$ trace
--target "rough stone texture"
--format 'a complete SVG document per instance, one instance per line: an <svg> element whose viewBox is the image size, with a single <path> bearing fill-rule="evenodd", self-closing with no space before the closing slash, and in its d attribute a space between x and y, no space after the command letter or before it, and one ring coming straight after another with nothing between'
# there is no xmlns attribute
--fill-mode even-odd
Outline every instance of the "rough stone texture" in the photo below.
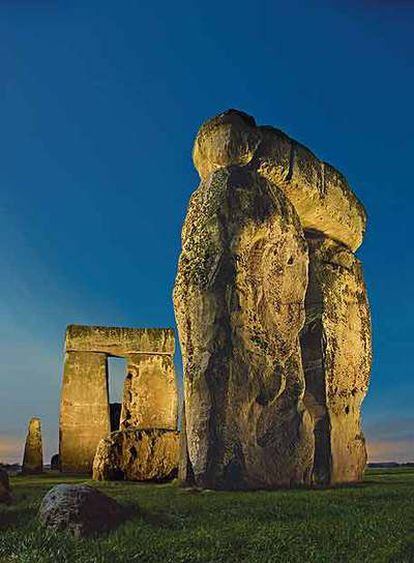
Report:
<svg viewBox="0 0 414 563"><path fill-rule="evenodd" d="M9 477L7 471L1 468L0 469L0 504L2 503L7 504L11 504L12 500L12 496L11 489L9 481Z"/></svg>
<svg viewBox="0 0 414 563"><path fill-rule="evenodd" d="M195 485L195 481L187 445L186 419L185 414L185 400L182 404L181 417L180 444L180 452L178 472L178 480L181 485L186 486L191 486Z"/></svg>
<svg viewBox="0 0 414 563"><path fill-rule="evenodd" d="M175 477L177 472L179 456L179 432L166 430L140 430L132 428L112 433L109 437L102 439L98 446L93 467L93 478L97 480L117 480L140 481L152 480L163 481Z"/></svg>
<svg viewBox="0 0 414 563"><path fill-rule="evenodd" d="M316 483L325 484L359 481L362 477L366 462L365 442L360 425L360 408L367 391L371 364L371 328L369 307L360 263L347 248L316 233L307 233L310 257L309 284L306 299L306 323L301 335L302 353L306 382L305 403L313 417L315 437L315 456L313 478Z"/></svg>
<svg viewBox="0 0 414 563"><path fill-rule="evenodd" d="M70 325L66 330L65 347L66 351L61 401L60 428L60 451L62 471L82 473L91 471L97 443L112 430L118 430L120 426L119 405L109 406L107 356L125 357L128 365L127 392L125 403L124 427L131 426L177 429L177 391L173 363L173 358L175 343L174 331L170 329L142 329Z"/></svg>
<svg viewBox="0 0 414 563"><path fill-rule="evenodd" d="M50 466L52 471L59 471L60 469L60 461L59 454L54 454L51 459Z"/></svg>
<svg viewBox="0 0 414 563"><path fill-rule="evenodd" d="M307 282L307 247L296 211L282 191L254 172L242 167L222 168L209 176L192 196L182 234L182 249L174 292L174 304L183 356L185 381L185 432L184 449L181 453L185 472L193 475L195 484L203 487L223 489L263 488L309 483L311 478L314 444L311 418L303 406L304 382L298 337L304 322L304 301ZM224 138L223 147L229 142Z"/></svg>
<svg viewBox="0 0 414 563"><path fill-rule="evenodd" d="M146 329L126 328L74 325L69 325L66 332L65 345L66 351L89 352L105 353L109 355L124 357L130 354L146 353L163 354L171 355L174 354L175 344L174 333L172 329Z"/></svg>
<svg viewBox="0 0 414 563"><path fill-rule="evenodd" d="M269 127L257 127L253 118L241 112L230 110L215 117L203 124L199 131L194 144L193 157L194 163L202 179L206 179L212 172L230 165L247 165L284 191L295 207L304 228L317 230L355 250L361 245L365 230L366 220L365 210L352 191L343 175L330 165L321 161L308 149L275 128Z"/></svg>
<svg viewBox="0 0 414 563"><path fill-rule="evenodd" d="M66 352L65 357L64 371L61 398L60 423L60 452L61 470L65 472L86 473L91 471L96 448L101 439L110 433L110 417L108 395L107 366L107 355L102 353L80 352Z"/></svg>
<svg viewBox="0 0 414 563"><path fill-rule="evenodd" d="M42 445L41 422L39 418L32 418L29 422L25 446L22 468L22 472L25 474L37 474L43 472L43 450Z"/></svg>
<svg viewBox="0 0 414 563"><path fill-rule="evenodd" d="M172 357L164 355L155 355L139 354L127 356L127 374L124 384L123 399L120 424L120 429L131 427L142 429L153 428L177 430L177 408L178 396L174 365Z"/></svg>
<svg viewBox="0 0 414 563"><path fill-rule="evenodd" d="M86 485L76 485L60 484L52 488L43 498L38 515L41 524L53 531L63 531L68 532L79 538L108 531L117 526L122 521L122 511L120 505L113 499L94 488Z"/></svg>

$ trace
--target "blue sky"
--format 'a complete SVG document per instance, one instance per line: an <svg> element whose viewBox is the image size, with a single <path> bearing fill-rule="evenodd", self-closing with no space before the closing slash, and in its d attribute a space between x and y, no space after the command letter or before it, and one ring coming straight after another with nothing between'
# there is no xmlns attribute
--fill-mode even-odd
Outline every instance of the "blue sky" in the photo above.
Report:
<svg viewBox="0 0 414 563"><path fill-rule="evenodd" d="M411 237L414 208L412 191L414 64L414 3L406 1L334 1L180 2L46 1L2 0L0 7L0 157L0 292L0 459L20 460L28 417L36 415L43 419L47 460L57 449L57 426L64 329L70 323L136 326L173 326L174 320L171 297L178 255L180 231L188 199L199 181L191 161L192 140L200 123L209 117L232 106L252 114L260 124L273 124L310 147L319 156L344 172L369 214L368 235L358 254L363 261L373 312L375 358L370 391L364 405L364 424L373 459L414 459L414 383L412 362L414 266ZM117 365L117 382L122 379Z"/></svg>

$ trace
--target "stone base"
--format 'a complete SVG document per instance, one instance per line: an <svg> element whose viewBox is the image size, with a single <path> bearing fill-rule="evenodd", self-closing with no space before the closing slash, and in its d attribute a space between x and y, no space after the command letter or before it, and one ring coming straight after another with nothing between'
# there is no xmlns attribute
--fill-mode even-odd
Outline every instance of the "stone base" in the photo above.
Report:
<svg viewBox="0 0 414 563"><path fill-rule="evenodd" d="M179 449L179 431L155 429L143 430L129 428L129 429L111 433L108 437L101 440L96 451L93 467L93 479L98 480L156 481L162 481L174 478L178 472Z"/></svg>

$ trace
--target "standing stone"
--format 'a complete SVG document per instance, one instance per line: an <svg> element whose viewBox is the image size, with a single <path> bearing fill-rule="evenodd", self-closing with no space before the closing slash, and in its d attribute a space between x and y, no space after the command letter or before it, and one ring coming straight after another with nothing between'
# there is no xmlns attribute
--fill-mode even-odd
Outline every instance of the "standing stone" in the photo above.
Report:
<svg viewBox="0 0 414 563"><path fill-rule="evenodd" d="M239 167L227 167L212 173L192 196L182 234L182 249L174 291L174 304L184 362L185 422L186 438L181 457L187 474L191 473L197 486L221 489L265 488L310 483L314 445L311 419L303 404L304 382L299 342L299 335L304 322L304 301L307 282L307 247L298 217L292 205L281 190L250 170Z"/></svg>
<svg viewBox="0 0 414 563"><path fill-rule="evenodd" d="M178 397L173 358L167 355L134 354L127 357L127 374L124 385L122 409L121 414L120 429L125 429L131 427L142 429L155 428L177 430L177 419Z"/></svg>
<svg viewBox="0 0 414 563"><path fill-rule="evenodd" d="M182 249L174 295L174 300L184 364L185 405L179 478L202 486L220 488L274 487L279 485L309 483L329 484L361 480L366 459L365 444L360 425L360 409L368 384L371 361L370 314L360 264L353 254L362 242L366 226L366 212L341 172L316 157L310 150L273 127L257 125L250 115L231 109L205 122L197 133L192 158L203 182L191 198L182 238ZM310 255L309 286L306 268L308 246ZM304 293L307 284L305 325L303 329Z"/></svg>
<svg viewBox="0 0 414 563"><path fill-rule="evenodd" d="M315 451L313 481L319 484L331 484L361 480L366 462L366 450L360 422L360 408L367 391L371 364L371 327L369 306L360 263L346 247L317 233L307 233L310 255L309 283L306 298L306 321L301 336L302 353L306 384L305 403L314 419Z"/></svg>
<svg viewBox="0 0 414 563"><path fill-rule="evenodd" d="M110 417L108 393L107 366L107 354L91 352L66 352L61 398L60 425L60 455L61 471L71 473L89 473L92 469L93 460L99 441L110 433Z"/></svg>
<svg viewBox="0 0 414 563"><path fill-rule="evenodd" d="M26 439L22 469L22 473L27 474L39 474L43 472L43 450L42 445L41 422L39 418L32 418L29 422L28 431Z"/></svg>

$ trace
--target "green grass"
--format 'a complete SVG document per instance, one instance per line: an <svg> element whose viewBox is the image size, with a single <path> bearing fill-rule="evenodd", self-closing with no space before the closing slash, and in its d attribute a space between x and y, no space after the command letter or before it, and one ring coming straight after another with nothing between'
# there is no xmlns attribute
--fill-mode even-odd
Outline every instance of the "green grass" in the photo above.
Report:
<svg viewBox="0 0 414 563"><path fill-rule="evenodd" d="M181 489L174 485L149 485L117 482L93 484L131 509L131 518L112 533L94 539L76 540L65 534L50 534L37 524L36 515L42 497L49 488L60 482L90 482L81 477L71 478L50 474L39 477L16 477L11 480L16 501L11 507L0 506L0 562L58 563L62 562L91 563L143 562L250 561L346 562L351 561L393 562L414 561L414 469L409 469L369 470L363 485L323 490L292 490L269 492L192 492Z"/></svg>

